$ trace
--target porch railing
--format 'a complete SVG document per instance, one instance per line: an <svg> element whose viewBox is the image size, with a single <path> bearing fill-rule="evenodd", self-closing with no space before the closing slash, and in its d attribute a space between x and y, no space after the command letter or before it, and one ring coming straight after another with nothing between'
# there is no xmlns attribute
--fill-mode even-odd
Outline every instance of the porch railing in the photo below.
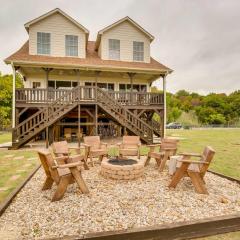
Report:
<svg viewBox="0 0 240 240"><path fill-rule="evenodd" d="M45 104L53 102L67 93L72 91L72 89L57 89L45 88L47 89L39 88L23 88L21 89L16 89L15 94L16 92L16 103L43 103ZM120 91L108 91L107 93L113 98L123 105L154 105L163 104L163 94L157 93L130 92ZM95 88L91 86L79 86L79 101L95 101L96 99ZM70 99L66 99L67 102Z"/></svg>

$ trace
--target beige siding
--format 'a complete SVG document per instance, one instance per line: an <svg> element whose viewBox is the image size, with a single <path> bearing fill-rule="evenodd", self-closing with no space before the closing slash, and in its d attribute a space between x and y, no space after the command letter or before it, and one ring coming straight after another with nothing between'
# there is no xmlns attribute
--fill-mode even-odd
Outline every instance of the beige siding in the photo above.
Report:
<svg viewBox="0 0 240 240"><path fill-rule="evenodd" d="M27 79L24 83L24 87L27 88L32 88L33 86L33 82L41 82L41 88L45 88L47 87L46 76L44 73L40 74L33 74L33 73L27 75ZM115 87L115 91L119 91L119 84L122 83L130 84L130 80L128 78L114 77L99 77L98 82L107 83L114 83ZM78 81L78 80L77 76L71 75L54 75L50 73L49 78L49 80L68 81ZM80 85L84 85L85 82L95 82L95 77L84 76L84 74L81 74L80 79ZM143 79L139 79L135 78L133 81L134 84L146 84L147 86L147 92L150 89L148 80Z"/></svg>
<svg viewBox="0 0 240 240"><path fill-rule="evenodd" d="M103 33L101 40L100 50L101 58L105 60L109 60L108 51L108 39L119 39L120 41L120 60L123 61L133 61L133 41L137 41L144 42L144 62L150 63L150 41L148 37L138 29L130 23L126 21L109 30Z"/></svg>
<svg viewBox="0 0 240 240"><path fill-rule="evenodd" d="M86 54L86 36L84 32L74 24L66 18L58 13L56 13L30 26L29 31L29 53L33 55L37 55L37 32L42 32L51 33L51 56L58 56L62 57L65 56L65 35L78 35L78 57L85 58Z"/></svg>

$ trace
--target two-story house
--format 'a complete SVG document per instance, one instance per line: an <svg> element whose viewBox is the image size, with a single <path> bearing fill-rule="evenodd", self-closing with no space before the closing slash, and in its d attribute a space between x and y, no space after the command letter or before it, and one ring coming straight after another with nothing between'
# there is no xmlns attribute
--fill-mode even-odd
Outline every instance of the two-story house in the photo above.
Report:
<svg viewBox="0 0 240 240"><path fill-rule="evenodd" d="M47 147L50 142L64 138L80 140L83 135L93 135L97 134L103 136L108 135L113 136L125 134L139 135L144 142L151 143L154 135L163 136L166 122L166 93L165 89L166 83L166 76L173 71L150 57L150 44L154 40L153 36L130 18L126 17L106 27L98 32L96 41L89 41L89 31L79 23L61 10L57 8L25 24L29 39L19 50L5 60L6 64L11 64L13 69L13 115L12 119L13 135L13 148L19 148L33 139L46 139ZM163 79L163 93L150 93L151 83L158 79ZM24 78L24 89L15 89L15 76L17 70ZM152 120L153 114L159 114L161 121L159 123Z"/></svg>

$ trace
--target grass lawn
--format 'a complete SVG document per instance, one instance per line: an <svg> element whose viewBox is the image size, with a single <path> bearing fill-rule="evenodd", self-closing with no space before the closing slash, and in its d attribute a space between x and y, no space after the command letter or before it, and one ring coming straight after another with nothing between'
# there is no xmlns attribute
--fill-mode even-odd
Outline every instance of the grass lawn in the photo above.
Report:
<svg viewBox="0 0 240 240"><path fill-rule="evenodd" d="M0 150L0 202L6 198L8 194L14 190L21 182L23 182L26 177L39 163L38 158L30 160L30 158L37 157L36 153L34 151L8 150ZM7 159L3 157L7 155L13 155L15 156ZM14 157L21 157L19 156L24 156L24 158L22 159L14 159Z"/></svg>
<svg viewBox="0 0 240 240"><path fill-rule="evenodd" d="M240 129L206 129L202 130L172 130L168 131L168 135L178 137L183 138L180 142L179 152L202 152L203 148L207 145L211 146L216 150L216 154L211 165L210 164L210 169L211 169L224 174L230 176L240 179Z"/></svg>
<svg viewBox="0 0 240 240"><path fill-rule="evenodd" d="M204 146L209 145L213 147L216 151L216 154L210 168L211 169L224 174L230 176L240 179L240 129L210 129L208 130L169 130L168 133L169 136L174 136L178 137L185 138L180 141L180 146L179 151L190 152L201 152ZM205 238L197 239L200 240L240 240L240 231L231 233L213 236Z"/></svg>
<svg viewBox="0 0 240 240"><path fill-rule="evenodd" d="M204 238L199 238L195 240L239 240L240 238L240 232L234 232L230 233L224 234L208 237Z"/></svg>
<svg viewBox="0 0 240 240"><path fill-rule="evenodd" d="M12 137L11 133L7 132L0 132L0 144L7 142L11 142L12 141Z"/></svg>

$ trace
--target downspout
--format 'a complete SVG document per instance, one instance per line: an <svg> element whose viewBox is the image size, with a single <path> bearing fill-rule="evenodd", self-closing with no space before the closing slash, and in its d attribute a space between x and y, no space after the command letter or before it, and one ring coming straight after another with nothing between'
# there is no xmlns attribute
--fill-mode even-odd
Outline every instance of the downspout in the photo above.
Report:
<svg viewBox="0 0 240 240"><path fill-rule="evenodd" d="M163 125L163 138L167 137L166 136L166 130L167 114L167 104L166 89L166 78L167 74L166 73L163 77L163 87L164 103L164 110Z"/></svg>

